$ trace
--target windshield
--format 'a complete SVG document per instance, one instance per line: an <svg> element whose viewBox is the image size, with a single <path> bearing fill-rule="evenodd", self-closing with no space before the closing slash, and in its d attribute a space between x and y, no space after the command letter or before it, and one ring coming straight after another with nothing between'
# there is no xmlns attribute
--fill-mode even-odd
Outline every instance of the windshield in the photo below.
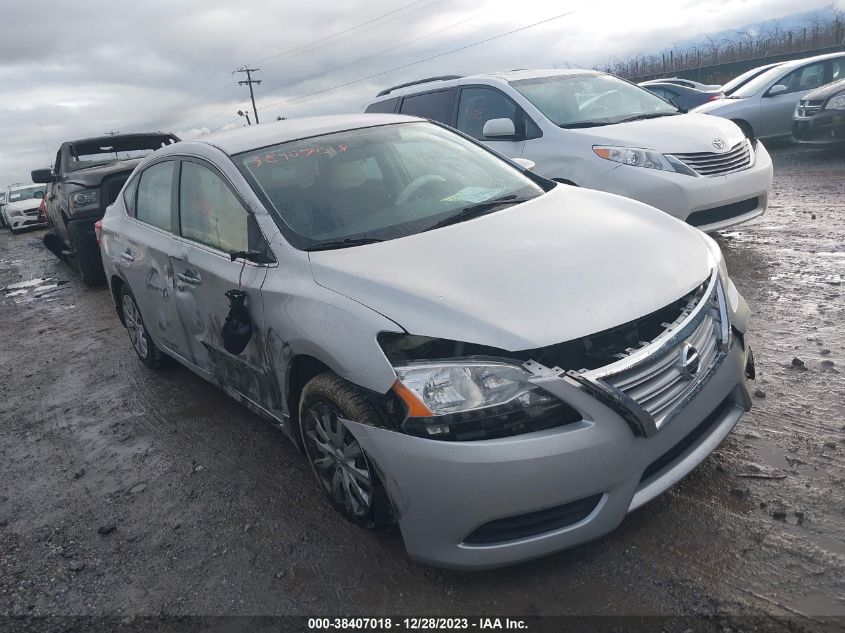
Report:
<svg viewBox="0 0 845 633"><path fill-rule="evenodd" d="M729 97L736 98L748 98L767 88L769 84L777 80L782 75L786 73L781 66L776 66L765 71L747 82L731 93Z"/></svg>
<svg viewBox="0 0 845 633"><path fill-rule="evenodd" d="M297 248L304 249L337 244L340 248L355 241L378 241L398 238L428 230L471 207L503 198L501 205L490 205L492 210L541 195L544 191L517 169L476 144L437 125L421 122L396 124L341 132L283 144L237 155L235 161L270 210L283 233Z"/></svg>
<svg viewBox="0 0 845 633"><path fill-rule="evenodd" d="M72 171L85 169L121 160L141 159L163 146L176 141L175 137L168 135L139 135L137 136L117 136L113 138L103 138L75 143L69 147L70 161L66 169Z"/></svg>
<svg viewBox="0 0 845 633"><path fill-rule="evenodd" d="M775 66L765 66L761 67L757 67L743 73L726 83L721 87L721 91L727 96L732 95L736 90L755 77L765 72Z"/></svg>
<svg viewBox="0 0 845 633"><path fill-rule="evenodd" d="M8 202L17 202L36 198L42 198L46 188L42 185L40 186L36 186L12 190L8 193ZM38 191L40 195L35 195Z"/></svg>
<svg viewBox="0 0 845 633"><path fill-rule="evenodd" d="M579 74L541 77L511 81L510 85L524 96L555 124L561 127L587 127L612 124L642 118L679 114L678 109L645 89L610 75L598 74Z"/></svg>

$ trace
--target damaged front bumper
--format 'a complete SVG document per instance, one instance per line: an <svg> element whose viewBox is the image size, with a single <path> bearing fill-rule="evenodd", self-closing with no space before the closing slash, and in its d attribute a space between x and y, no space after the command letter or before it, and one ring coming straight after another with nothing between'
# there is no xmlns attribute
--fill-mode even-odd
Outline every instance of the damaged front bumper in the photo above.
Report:
<svg viewBox="0 0 845 633"><path fill-rule="evenodd" d="M616 528L626 515L671 487L697 466L721 443L751 404L745 381L752 358L743 338L748 307L731 285L726 297L716 277L709 293L742 326L716 339L720 347L703 379L677 400L678 406L646 432L637 431L625 403L599 398L570 372L534 367L535 382L580 412L581 421L543 431L499 439L465 442L445 442L409 436L396 431L345 421L376 467L393 504L408 553L412 558L435 565L463 569L484 569L528 560L592 540ZM694 335L714 312L704 300L702 308L679 327ZM714 329L717 333L729 324L715 313Z"/></svg>

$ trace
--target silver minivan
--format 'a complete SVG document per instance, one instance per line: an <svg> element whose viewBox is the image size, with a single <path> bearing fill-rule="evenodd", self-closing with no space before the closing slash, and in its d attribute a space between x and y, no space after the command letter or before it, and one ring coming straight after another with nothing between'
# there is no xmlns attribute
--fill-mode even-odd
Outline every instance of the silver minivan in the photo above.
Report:
<svg viewBox="0 0 845 633"><path fill-rule="evenodd" d="M460 568L493 567L533 558L593 539L615 528L625 516L679 481L714 450L751 406L745 381L755 372L746 337L748 309L728 275L719 247L703 233L645 204L610 194L562 185L543 179L446 126L396 115L354 115L294 120L227 131L161 148L141 162L97 228L105 270L118 314L141 361L153 369L170 356L276 423L302 449L330 503L347 519L370 529L398 523L408 554L427 563Z"/></svg>

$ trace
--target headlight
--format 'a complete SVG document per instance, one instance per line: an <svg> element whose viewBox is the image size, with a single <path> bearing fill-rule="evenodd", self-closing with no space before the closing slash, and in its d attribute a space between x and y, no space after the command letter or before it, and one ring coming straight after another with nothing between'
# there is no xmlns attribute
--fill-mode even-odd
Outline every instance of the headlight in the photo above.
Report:
<svg viewBox="0 0 845 633"><path fill-rule="evenodd" d="M98 203L98 191L95 189L87 189L75 193L71 195L71 201L75 207L90 206Z"/></svg>
<svg viewBox="0 0 845 633"><path fill-rule="evenodd" d="M823 107L824 110L836 110L845 109L845 92L832 96Z"/></svg>
<svg viewBox="0 0 845 633"><path fill-rule="evenodd" d="M18 210L13 210L9 212L10 217L21 217L25 214L22 211Z"/></svg>
<svg viewBox="0 0 845 633"><path fill-rule="evenodd" d="M652 150L636 148L605 146L594 146L593 151L601 158L612 161L633 166L670 171L675 171L663 155L658 152Z"/></svg>
<svg viewBox="0 0 845 633"><path fill-rule="evenodd" d="M593 146L594 153L601 158L626 165L674 172L692 176L697 176L696 172L679 160L671 156L667 156L653 150L637 148L606 146Z"/></svg>
<svg viewBox="0 0 845 633"><path fill-rule="evenodd" d="M438 439L464 440L485 439L529 432L557 426L581 419L575 411L544 390L529 382L530 375L519 366L493 361L467 361L436 362L423 362L394 367L401 387L393 390L406 402L411 413L402 426L404 431L410 434ZM425 407L416 407L408 398L414 398Z"/></svg>

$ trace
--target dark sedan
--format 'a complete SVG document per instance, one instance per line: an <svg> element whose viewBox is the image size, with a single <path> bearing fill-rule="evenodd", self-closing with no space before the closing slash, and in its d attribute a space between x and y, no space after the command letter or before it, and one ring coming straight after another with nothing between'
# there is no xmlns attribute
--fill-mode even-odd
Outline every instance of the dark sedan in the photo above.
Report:
<svg viewBox="0 0 845 633"><path fill-rule="evenodd" d="M795 140L802 143L823 144L845 143L845 78L820 87L806 95L797 105L793 115L792 135Z"/></svg>
<svg viewBox="0 0 845 633"><path fill-rule="evenodd" d="M641 86L660 97L668 101L683 111L688 111L704 103L715 100L724 98L724 94L719 91L702 91L670 83L643 83Z"/></svg>

